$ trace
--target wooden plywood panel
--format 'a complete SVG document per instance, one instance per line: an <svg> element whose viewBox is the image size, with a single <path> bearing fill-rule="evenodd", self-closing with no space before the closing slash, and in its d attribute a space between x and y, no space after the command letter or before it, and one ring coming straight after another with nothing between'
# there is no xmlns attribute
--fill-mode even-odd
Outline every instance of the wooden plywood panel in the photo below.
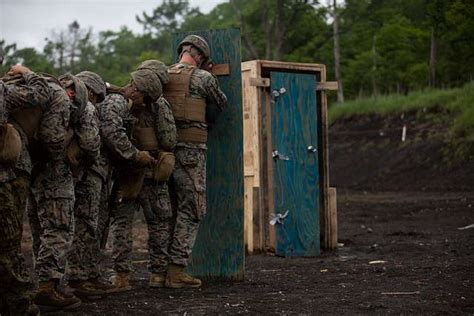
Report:
<svg viewBox="0 0 474 316"><path fill-rule="evenodd" d="M272 149L278 151L279 156L273 159L273 169L275 212L283 215L288 212L282 223L276 225L276 254L284 256L317 256L320 252L319 213L320 203L318 153L308 150L309 145L318 148L316 94L315 88L316 82L316 75L275 72L271 72L271 91L279 91L280 95L273 98L272 133Z"/></svg>
<svg viewBox="0 0 474 316"><path fill-rule="evenodd" d="M210 44L212 59L216 64L229 64L229 75L218 76L220 86L228 98L228 107L213 126L209 134L208 144L207 173L207 214L201 224L192 256L192 263L188 270L194 275L210 278L231 279L243 280L244 270L243 205L244 201L243 184L243 147L241 83L240 30L236 29L200 31L193 33L204 37ZM173 37L173 51L175 52L179 42L189 33L176 33Z"/></svg>
<svg viewBox="0 0 474 316"><path fill-rule="evenodd" d="M253 176L244 177L244 210L245 208L244 217L244 240L247 252L250 254L254 252L254 240L253 219L254 221L253 214L253 204L254 200L253 193L254 193L253 186Z"/></svg>

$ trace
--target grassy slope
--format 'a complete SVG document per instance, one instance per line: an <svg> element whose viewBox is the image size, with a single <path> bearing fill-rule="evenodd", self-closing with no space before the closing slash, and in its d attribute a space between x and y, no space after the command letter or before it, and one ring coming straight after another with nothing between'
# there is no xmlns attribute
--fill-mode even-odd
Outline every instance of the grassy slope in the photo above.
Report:
<svg viewBox="0 0 474 316"><path fill-rule="evenodd" d="M392 95L346 102L341 105L334 105L329 110L329 120L331 124L339 118L371 114L378 114L382 116L416 110L422 110L426 108L438 107L444 110L439 115L449 115L453 117L451 129L453 133L453 138L464 143L474 143L474 83L472 82L460 88L441 90L428 90L413 92L407 95Z"/></svg>

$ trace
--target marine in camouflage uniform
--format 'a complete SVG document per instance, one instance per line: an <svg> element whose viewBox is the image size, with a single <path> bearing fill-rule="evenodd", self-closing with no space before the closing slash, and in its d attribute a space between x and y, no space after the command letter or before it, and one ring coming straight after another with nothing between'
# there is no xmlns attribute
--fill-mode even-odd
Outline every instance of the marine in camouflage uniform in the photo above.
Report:
<svg viewBox="0 0 474 316"><path fill-rule="evenodd" d="M100 280L99 260L100 252L97 231L97 225L100 203L100 194L106 176L102 171L100 164L100 150L101 144L99 132L99 118L96 104L104 100L107 86L100 76L92 72L84 71L75 76L67 75L60 78L72 100L75 100L77 92L74 88L78 83L74 84L74 79L82 81L87 89L85 97L88 101L83 111L79 113L77 120L74 124L74 137L66 152L69 161L73 168L75 179L75 202L74 211L75 227L73 240L68 257L68 270L67 277L69 281L69 286L73 289L75 294L82 298L99 297L112 291L115 287Z"/></svg>
<svg viewBox="0 0 474 316"><path fill-rule="evenodd" d="M33 285L25 268L21 248L23 217L26 205L26 198L28 194L28 178L31 171L31 162L26 148L27 142L26 135L17 124L12 122L9 116L10 112L25 107L44 107L49 99L49 91L46 81L25 67L19 66L13 66L9 74L21 76L22 84L7 84L0 79L0 127L4 134L7 123L12 123L22 139L21 148L18 159L27 163L18 163L18 166L30 166L27 170L15 169L15 162L1 159L0 166L0 283L0 315L13 315L38 314L37 307L31 302Z"/></svg>
<svg viewBox="0 0 474 316"><path fill-rule="evenodd" d="M34 239L40 238L39 248L35 256L35 269L38 277L39 287L34 302L43 310L71 309L80 305L81 301L73 295L67 295L59 290L58 285L65 271L66 260L74 232L73 218L74 204L74 183L71 169L66 157L65 149L72 135L70 118L72 110L81 110L74 107L65 91L58 80L52 77L46 77L51 95L49 107L42 115L36 143L38 150L34 159L34 167L32 181L32 204L28 211Z"/></svg>
<svg viewBox="0 0 474 316"><path fill-rule="evenodd" d="M153 170L149 168L146 170L144 182L135 205L137 211L140 205L144 213L148 228L149 269L151 273L149 285L153 287L163 287L168 263L168 248L171 241L172 211L169 193L168 181L174 166L175 157L172 153L177 143L177 136L176 127L171 107L165 98L161 97L155 102L141 107L132 107L132 113L137 120L134 129L136 133L146 129L151 130L152 138L157 140L152 144L146 141L142 141L140 135L135 135L134 140L138 148L143 150L148 149L157 160L160 165ZM137 69L149 69L155 72L161 82L164 86L168 81L167 67L158 60L146 60Z"/></svg>
<svg viewBox="0 0 474 316"><path fill-rule="evenodd" d="M136 180L143 181L145 167L150 166L156 162L148 151L139 150L131 140L133 125L136 119L131 115L130 110L132 106L141 106L146 102L156 100L161 93L161 85L158 94L156 85L148 83L150 78L157 79L155 74L150 70L142 69L131 74L132 80L130 84L107 96L100 109L101 134L107 153L107 157L114 169L114 185L113 194L110 201L110 222L113 244L112 256L114 261L114 270L118 273L113 283L120 291L130 289L128 281L128 274L132 268L131 260L132 244L132 230L135 202L140 189L135 184Z"/></svg>
<svg viewBox="0 0 474 316"><path fill-rule="evenodd" d="M206 41L201 37L194 35L189 35L178 46L179 63L169 67L170 82L165 90L164 96L171 103L176 122L178 137L178 142L175 150L176 164L171 180L173 195L176 199L176 214L171 243L168 249L169 257L169 265L167 271L166 286L171 288L192 287L201 287L201 281L184 273L184 268L188 265L200 223L206 212L206 172L207 132L209 124L214 122L219 114L227 106L227 98L219 88L217 79L210 72L197 68L206 62L210 55L210 50ZM184 91L184 101L182 96Z"/></svg>

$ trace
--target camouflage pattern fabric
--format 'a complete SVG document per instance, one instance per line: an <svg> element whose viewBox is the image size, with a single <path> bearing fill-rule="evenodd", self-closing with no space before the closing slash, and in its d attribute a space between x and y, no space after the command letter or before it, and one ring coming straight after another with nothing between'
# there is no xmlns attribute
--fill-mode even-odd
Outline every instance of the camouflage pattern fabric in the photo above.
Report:
<svg viewBox="0 0 474 316"><path fill-rule="evenodd" d="M133 220L135 212L138 211L138 204L134 201L125 201L116 205L111 209L110 218L110 226L112 237L112 257L114 264L113 268L117 272L128 272L132 271L132 245L133 247L132 232Z"/></svg>
<svg viewBox="0 0 474 316"><path fill-rule="evenodd" d="M200 222L206 212L206 150L197 148L190 148L179 146L175 149L176 165L171 180L175 198L176 198L176 217L173 229L172 241L169 247L169 257L170 263L184 266L188 265L193 246L196 238Z"/></svg>
<svg viewBox="0 0 474 316"><path fill-rule="evenodd" d="M97 100L98 103L102 102L105 98L106 92L106 85L103 79L97 74L93 72L89 71L83 71L77 74L76 73L76 77L82 81L86 86L96 94L98 99Z"/></svg>
<svg viewBox="0 0 474 316"><path fill-rule="evenodd" d="M27 137L19 127L15 126L19 131L22 139L22 151L19 166L26 166L26 174L19 170L14 170L10 166L0 165L0 285L0 314L11 315L25 315L31 303L31 297L33 285L25 268L21 251L21 243L23 219L29 188L29 173L31 169L31 163L27 148ZM1 85L4 87L3 96L4 115L8 118L8 112L26 106L36 106L45 107L50 95L46 80L31 72L23 75L25 83L20 85Z"/></svg>
<svg viewBox="0 0 474 316"><path fill-rule="evenodd" d="M138 152L138 150L128 137L131 133L129 125L135 121L130 114L130 108L128 102L122 95L113 93L106 96L105 100L100 105L100 125L101 135L106 152L106 164L114 166L121 166L128 161L134 160ZM131 271L132 226L134 211L129 211L130 207L129 203L122 203L105 208L103 204L114 203L116 201L108 201L108 191L106 186L101 194L101 210L99 215L98 232L100 239L108 223L110 224L113 242L113 256L116 271Z"/></svg>
<svg viewBox="0 0 474 316"><path fill-rule="evenodd" d="M67 253L69 249L73 233L74 185L71 170L65 159L65 146L67 130L69 125L70 110L72 106L64 90L57 83L49 82L52 95L50 108L44 112L39 131L40 146L45 150L40 161L36 162L32 182L32 191L34 202L30 210L30 219L37 219L39 223L31 223L31 228L40 226L40 232L33 232L33 237L40 236L40 242L35 267L39 281L47 281L51 279L60 279L64 272Z"/></svg>
<svg viewBox="0 0 474 316"><path fill-rule="evenodd" d="M21 250L21 240L24 209L26 204L26 199L28 188L28 180L21 177L12 181L0 183L0 227L3 227L0 231L0 285L0 314L11 315L25 315L30 304L33 285L26 270Z"/></svg>
<svg viewBox="0 0 474 316"><path fill-rule="evenodd" d="M152 70L144 68L131 73L131 75L134 84L135 84L139 91L151 98L154 103L161 95L163 90L162 85L157 74Z"/></svg>
<svg viewBox="0 0 474 316"><path fill-rule="evenodd" d="M128 136L127 133L128 124L134 121L130 115L128 102L122 95L113 93L108 95L104 101L100 106L100 127L102 140L110 157L116 160L123 161L127 161L134 160L139 150L133 145Z"/></svg>
<svg viewBox="0 0 474 316"><path fill-rule="evenodd" d="M178 142L175 152L176 164L171 180L172 197L176 199L172 204L176 206L172 240L169 250L169 262L175 264L184 266L188 265L197 234L200 222L206 212L206 144L201 144ZM208 130L208 124L212 124L227 105L227 99L224 93L220 90L216 77L203 69L196 69L191 76L189 92L192 97L201 98L206 101L206 123L180 121L176 122L177 130L193 127ZM185 68L192 66L182 63L178 63L172 68Z"/></svg>
<svg viewBox="0 0 474 316"><path fill-rule="evenodd" d="M99 276L99 240L97 237L97 222L100 204L100 194L102 187L103 180L101 175L95 172L91 165L98 163L100 156L100 152L99 119L97 109L92 103L88 102L84 112L80 116L78 123L74 130L78 140L79 146L85 155L85 162L82 167L83 169L77 182L75 188L74 222L75 226L74 237L68 257L68 278L71 280L86 280L90 278L95 278Z"/></svg>
<svg viewBox="0 0 474 316"><path fill-rule="evenodd" d="M11 81L13 82L6 81L7 92L6 95L7 112L11 112L12 110L24 107L33 107L40 106L45 109L48 105L47 101L49 101L50 93L47 82L43 77L33 72L29 72L22 75L22 81Z"/></svg>
<svg viewBox="0 0 474 316"><path fill-rule="evenodd" d="M75 191L74 222L75 226L74 237L68 257L68 280L84 280L96 278L100 275L99 267L100 257L99 240L97 230L97 225L100 203L103 179L98 174L89 169L85 171L80 181L76 184Z"/></svg>
<svg viewBox="0 0 474 316"><path fill-rule="evenodd" d="M94 164L99 160L100 156L101 141L99 127L100 129L99 116L98 112L96 108L92 103L88 102L84 110L79 116L77 124L75 124L74 129L75 137L77 137L78 143L81 150L84 155L84 160L85 166L90 166Z"/></svg>
<svg viewBox="0 0 474 316"><path fill-rule="evenodd" d="M132 236L133 214L142 206L147 223L149 236L148 243L150 259L149 269L152 273L165 272L168 264L168 249L171 239L171 222L172 212L167 183L156 183L152 178L152 171L147 167L146 177L141 191L136 201L129 201L121 204L115 211L113 223L113 254L116 271L128 272L131 268ZM132 113L137 119L137 126L144 127L154 127L159 144L159 150L150 153L156 158L160 150L173 151L177 141L176 128L170 105L164 98L160 98L156 103L144 107L132 108Z"/></svg>
<svg viewBox="0 0 474 316"><path fill-rule="evenodd" d="M148 238L149 262L148 268L151 273L157 273L166 272L169 259L168 248L171 243L172 215L173 216L168 187L168 183L157 183L151 179L145 179L144 185L138 199L144 213L148 228L149 240Z"/></svg>
<svg viewBox="0 0 474 316"><path fill-rule="evenodd" d="M148 69L153 71L159 78L162 84L165 85L169 82L169 76L167 71L168 67L165 64L158 60L150 59L152 60L147 60L141 63L137 68L137 70L144 69Z"/></svg>
<svg viewBox="0 0 474 316"><path fill-rule="evenodd" d="M71 114L70 121L75 124L77 123L84 110L87 105L88 101L88 92L86 87L84 83L75 76L69 73L60 76L58 79L61 83L62 87L65 89L71 86L75 92L74 101L73 99L71 110Z"/></svg>
<svg viewBox="0 0 474 316"><path fill-rule="evenodd" d="M4 92L4 112L3 114L9 123L13 123L14 127L18 130L22 141L22 145L20 157L15 169L17 174L25 173L29 175L32 169L32 165L30 155L27 148L28 144L28 140L25 134L19 125L10 121L8 114L17 109L28 107L36 107L38 106L44 109L46 108L50 97L50 92L46 80L33 72L30 72L23 75L21 83L16 84L2 81ZM15 178L14 169L3 166L0 169L0 181L8 181Z"/></svg>

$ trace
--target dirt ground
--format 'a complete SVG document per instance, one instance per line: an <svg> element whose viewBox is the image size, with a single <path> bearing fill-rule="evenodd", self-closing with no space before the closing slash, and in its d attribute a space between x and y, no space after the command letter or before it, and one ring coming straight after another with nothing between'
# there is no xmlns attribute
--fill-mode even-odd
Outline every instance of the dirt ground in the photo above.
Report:
<svg viewBox="0 0 474 316"><path fill-rule="evenodd" d="M135 229L135 271L132 277L133 291L111 295L101 300L86 302L76 311L69 314L86 315L141 315L164 314L184 315L201 314L451 314L474 314L474 229L458 229L474 223L474 190L470 183L474 177L472 161L460 162L445 168L434 167L423 155L436 158L443 145L443 139L439 134L399 144L398 135L377 138L371 134L379 128L370 123L353 122L353 126L345 122L345 128L337 125L331 128L331 183L338 188L339 246L337 251L323 253L320 257L290 259L263 254L246 257L246 276L244 282L205 282L201 290L151 289L147 287L148 275L146 268L146 233L143 221L138 219ZM369 131L364 137L353 137L352 128ZM364 176L367 171L373 176L363 178L347 176L356 173ZM421 152L421 145L430 148L430 152ZM391 122L379 123L385 126ZM365 174L360 168L367 168Z"/></svg>

